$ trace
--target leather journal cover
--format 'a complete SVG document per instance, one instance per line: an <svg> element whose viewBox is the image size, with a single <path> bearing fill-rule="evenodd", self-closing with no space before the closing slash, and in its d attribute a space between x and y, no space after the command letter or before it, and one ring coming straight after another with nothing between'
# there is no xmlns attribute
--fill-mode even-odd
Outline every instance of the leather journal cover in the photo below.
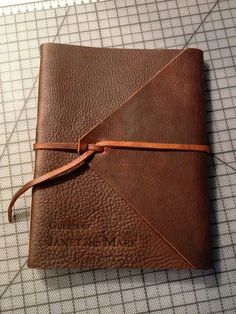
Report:
<svg viewBox="0 0 236 314"><path fill-rule="evenodd" d="M36 155L34 179L25 189L33 186L32 193L28 266L32 268L111 268L202 269L212 267L209 251L209 211L207 177L207 166L208 152L203 99L203 53L200 49L189 48L181 50L151 49L129 49L99 48L46 43L40 46L41 55L39 84L37 125L35 151Z"/></svg>

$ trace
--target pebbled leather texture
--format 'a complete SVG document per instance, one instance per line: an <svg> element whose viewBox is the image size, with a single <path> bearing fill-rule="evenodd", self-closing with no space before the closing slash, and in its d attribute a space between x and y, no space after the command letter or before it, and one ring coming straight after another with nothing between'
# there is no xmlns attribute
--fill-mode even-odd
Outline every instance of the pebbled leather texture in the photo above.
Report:
<svg viewBox="0 0 236 314"><path fill-rule="evenodd" d="M32 196L28 266L34 268L108 268L121 267L144 268L177 268L184 269L209 268L211 264L209 253L209 211L207 193L207 156L204 152L150 151L108 148L103 152L94 155L81 167L52 180L33 187ZM61 44L43 44L40 48L41 54L36 143L78 142L88 145L105 140L157 142L207 145L203 103L203 52L197 49L175 50L157 50L97 48L65 45ZM77 153L70 151L37 150L34 177L38 177L71 161L77 157Z"/></svg>

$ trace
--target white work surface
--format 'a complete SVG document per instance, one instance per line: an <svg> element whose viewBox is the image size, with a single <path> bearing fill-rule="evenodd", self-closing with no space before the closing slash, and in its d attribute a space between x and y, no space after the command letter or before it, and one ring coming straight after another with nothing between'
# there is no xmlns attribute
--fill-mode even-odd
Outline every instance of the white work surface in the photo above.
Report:
<svg viewBox="0 0 236 314"><path fill-rule="evenodd" d="M112 0L78 4L70 5L73 1L57 1L53 0L17 6L13 4L0 8L0 55L1 71L0 140L0 181L1 195L0 279L1 313L129 313L236 313L236 247L236 104L236 72L235 68L236 48L236 1L196 0L165 1L143 0ZM207 114L208 137L212 153L209 157L209 180L211 204L211 234L214 264L214 269L206 271L184 271L172 270L166 271L118 269L114 270L36 270L28 269L26 264L28 249L29 211L31 200L31 190L20 198L15 207L17 211L17 223L8 225L6 209L13 194L22 184L33 178L34 154L32 147L35 138L38 72L39 62L39 44L45 42L56 42L105 47L144 48L168 48L197 47L204 50L206 87L205 107Z"/></svg>

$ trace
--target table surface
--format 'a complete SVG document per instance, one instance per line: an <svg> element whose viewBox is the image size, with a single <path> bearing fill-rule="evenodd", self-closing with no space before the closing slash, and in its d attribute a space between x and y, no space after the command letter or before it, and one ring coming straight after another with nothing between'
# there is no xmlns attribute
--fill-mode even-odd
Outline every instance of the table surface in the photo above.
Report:
<svg viewBox="0 0 236 314"><path fill-rule="evenodd" d="M112 0L70 5L71 1L54 0L34 3L23 7L9 6L4 8L4 12L0 10L0 29L1 47L0 56L1 72L0 137L0 176L1 196L0 211L1 227L0 279L1 313L176 313L236 313L236 266L235 262L236 226L236 105L236 71L235 67L236 49L236 1L194 0L185 1L123 0ZM26 264L28 249L29 211L31 200L31 191L27 192L16 204L19 220L14 224L8 224L6 210L13 193L23 184L32 178L34 159L32 147L35 137L39 56L39 44L48 41L102 47L146 48L170 48L195 47L204 50L206 83L205 98L205 106L207 115L208 137L212 154L209 158L209 178L211 205L211 235L213 251L214 269L206 271L151 270L131 269L103 270L36 270L28 269Z"/></svg>

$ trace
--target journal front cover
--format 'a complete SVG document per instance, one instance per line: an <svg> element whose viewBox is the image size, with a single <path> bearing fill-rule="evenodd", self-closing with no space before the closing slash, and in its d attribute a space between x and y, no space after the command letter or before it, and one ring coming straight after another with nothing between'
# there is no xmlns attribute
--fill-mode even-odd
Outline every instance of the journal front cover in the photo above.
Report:
<svg viewBox="0 0 236 314"><path fill-rule="evenodd" d="M82 166L71 169L59 176L34 186L32 192L32 206L31 210L28 266L34 268L118 268L195 269L211 267L209 248L209 211L207 177L207 153L201 150L157 149L134 149L123 144L118 147L106 147L84 160ZM99 48L46 43L40 46L40 67L36 143L77 143L85 150L94 144L108 141L116 143L174 143L178 145L199 145L204 148L207 144L203 96L203 54L201 50L192 48L180 50ZM72 161L84 152L65 149L36 149L35 169L34 178L39 177Z"/></svg>

